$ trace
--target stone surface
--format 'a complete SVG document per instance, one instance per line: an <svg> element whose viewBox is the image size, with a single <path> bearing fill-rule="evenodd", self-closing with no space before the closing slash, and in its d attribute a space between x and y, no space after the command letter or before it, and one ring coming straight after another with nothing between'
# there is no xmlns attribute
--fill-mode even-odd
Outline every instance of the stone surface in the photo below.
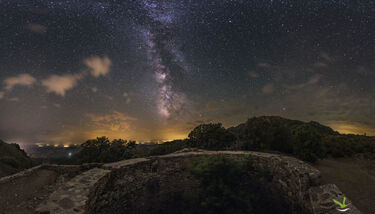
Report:
<svg viewBox="0 0 375 214"><path fill-rule="evenodd" d="M94 168L77 176L70 181L66 183L51 195L46 203L42 204L37 208L36 213L45 213L68 214L73 213L77 214L82 213L86 213L87 208L86 204L90 196L95 197L90 195L91 193L96 191L96 188L100 187L100 183L106 183L110 174L110 170L107 170L98 168Z"/></svg>
<svg viewBox="0 0 375 214"><path fill-rule="evenodd" d="M147 207L147 202L162 200L164 196L156 194L161 189L171 193L176 189L183 187L187 189L195 185L195 181L185 174L183 168L183 162L200 156L223 155L234 158L241 158L252 157L254 170L267 172L273 176L270 184L273 192L277 193L290 207L290 213L337 213L333 199L343 200L344 194L334 185L322 185L320 172L308 164L292 157L276 154L242 151L206 151L194 149L186 149L169 155L134 159L107 164L96 164L77 166L46 165L42 167L59 172L77 176L65 183L49 196L37 209L37 213L107 213L123 213L122 207L131 207L135 209L139 206ZM40 166L15 176L26 176L33 170L40 170ZM350 204L350 213L360 213L354 206ZM6 183L12 180L12 178L3 178L0 182ZM134 198L139 199L135 204Z"/></svg>

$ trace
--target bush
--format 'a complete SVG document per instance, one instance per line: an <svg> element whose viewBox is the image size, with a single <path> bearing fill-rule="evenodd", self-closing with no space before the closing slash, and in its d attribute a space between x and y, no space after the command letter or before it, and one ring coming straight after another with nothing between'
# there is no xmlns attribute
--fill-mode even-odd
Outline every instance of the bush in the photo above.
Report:
<svg viewBox="0 0 375 214"><path fill-rule="evenodd" d="M190 141L190 146L205 149L209 149L213 150L218 149L226 149L230 147L234 142L236 138L233 134L224 128L221 123L216 123L218 124L209 123L211 124L203 124L198 126L191 131L188 136Z"/></svg>
<svg viewBox="0 0 375 214"><path fill-rule="evenodd" d="M240 133L239 139L241 143L240 149L247 150L274 150L287 153L292 153L292 139L290 131L285 125L282 120L272 120L268 118L261 117L259 118L253 118L248 120L243 127Z"/></svg>
<svg viewBox="0 0 375 214"><path fill-rule="evenodd" d="M266 184L271 178L269 174L260 174L254 170L251 159L238 160L220 155L215 157L211 157L201 158L194 162L190 163L187 168L191 175L200 182L199 187L198 195L190 204L194 204L194 209L189 213L204 213L213 214L220 213L224 214L239 213L276 213L279 209L280 204L275 204L275 202L270 196L266 188Z"/></svg>
<svg viewBox="0 0 375 214"><path fill-rule="evenodd" d="M350 134L348 135L337 135L327 136L323 139L324 143L327 147L327 154L328 154L334 157L350 157L354 155L354 154L365 153L375 154L375 138L373 137L366 136L362 135L354 135Z"/></svg>
<svg viewBox="0 0 375 214"><path fill-rule="evenodd" d="M306 124L299 126L291 131L294 139L293 148L293 153L294 155L302 160L310 162L315 162L317 159L325 157L326 153L325 147L321 136L316 130L315 128L307 124Z"/></svg>
<svg viewBox="0 0 375 214"><path fill-rule="evenodd" d="M96 162L112 162L127 159L134 158L139 156L138 152L136 148L136 144L135 141L128 141L120 139L116 139L111 142L107 137L98 137L97 139L93 139L87 141L81 145L81 150L74 158L77 162L81 163Z"/></svg>

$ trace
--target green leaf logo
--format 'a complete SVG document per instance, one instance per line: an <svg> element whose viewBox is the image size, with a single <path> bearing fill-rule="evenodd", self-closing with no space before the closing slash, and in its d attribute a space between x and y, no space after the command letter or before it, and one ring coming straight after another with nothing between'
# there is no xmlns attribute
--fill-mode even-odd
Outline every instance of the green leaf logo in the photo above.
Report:
<svg viewBox="0 0 375 214"><path fill-rule="evenodd" d="M333 200L334 203L338 205L339 205L339 206L338 210L341 211L346 211L350 209L348 208L347 207L352 203L346 204L346 197L344 197L343 200L343 202L340 202L334 199ZM345 209L346 208L348 209Z"/></svg>

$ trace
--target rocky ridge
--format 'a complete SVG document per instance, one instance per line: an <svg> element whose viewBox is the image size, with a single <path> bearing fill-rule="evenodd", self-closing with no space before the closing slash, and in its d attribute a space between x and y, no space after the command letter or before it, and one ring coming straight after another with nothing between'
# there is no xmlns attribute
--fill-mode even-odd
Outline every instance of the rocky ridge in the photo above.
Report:
<svg viewBox="0 0 375 214"><path fill-rule="evenodd" d="M333 184L322 184L320 172L304 162L288 156L256 152L232 151L207 151L187 149L168 155L126 160L107 164L94 164L82 166L73 166L43 165L19 174L1 179L0 186L12 182L18 178L29 175L39 170L46 169L53 170L61 174L70 174L72 179L62 184L35 208L35 213L43 214L50 213L58 214L83 213L118 213L117 209L122 209L124 205L134 202L130 196L142 190L151 181L156 182L160 185L164 185L169 192L183 184L188 184L188 180L181 176L181 161L200 156L223 155L234 158L252 157L255 169L260 171L267 170L272 174L271 184L273 191L278 192L282 200L286 202L290 208L289 213L312 213L316 214L331 213L340 213L336 208L333 199L341 200L345 195ZM351 204L347 213L358 214L361 213L355 206ZM138 205L143 203L142 198L136 201ZM167 178L175 176L174 180ZM349 198L346 203L351 203Z"/></svg>

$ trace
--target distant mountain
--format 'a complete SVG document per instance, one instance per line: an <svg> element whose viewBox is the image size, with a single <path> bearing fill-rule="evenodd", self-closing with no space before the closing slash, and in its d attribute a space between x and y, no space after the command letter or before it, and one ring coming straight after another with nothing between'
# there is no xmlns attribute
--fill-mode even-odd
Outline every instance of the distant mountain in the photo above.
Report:
<svg viewBox="0 0 375 214"><path fill-rule="evenodd" d="M0 177L12 174L17 172L31 167L32 165L32 161L27 155L19 146L18 144L8 144L1 140L0 141Z"/></svg>

